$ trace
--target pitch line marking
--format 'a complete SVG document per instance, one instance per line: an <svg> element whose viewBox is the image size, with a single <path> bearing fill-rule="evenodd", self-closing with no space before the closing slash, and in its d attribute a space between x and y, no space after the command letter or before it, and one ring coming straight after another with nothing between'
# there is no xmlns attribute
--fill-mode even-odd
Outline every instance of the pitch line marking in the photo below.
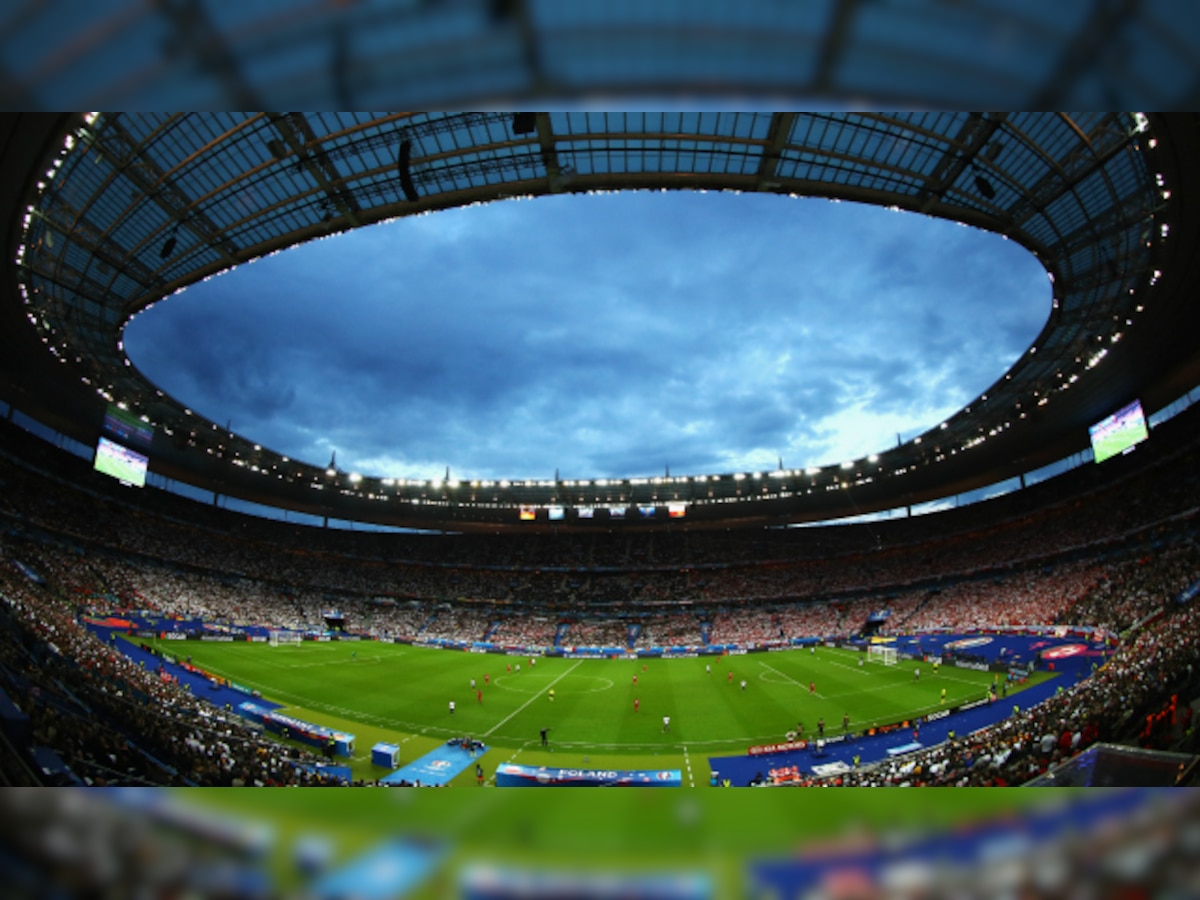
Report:
<svg viewBox="0 0 1200 900"><path fill-rule="evenodd" d="M615 686L611 679L600 676L583 675L579 677L592 679L598 682L603 682L603 686L586 689L571 690L568 692L577 694L598 693L610 690ZM506 675L492 679L492 684L500 689L519 694L536 694L545 689L527 690L506 685L502 682L510 680L510 676Z"/></svg>
<svg viewBox="0 0 1200 900"><path fill-rule="evenodd" d="M785 679L792 684L799 687L807 689L808 686L803 684L785 673L781 672L777 669L764 662L760 661L759 664L775 674ZM812 692L812 694L820 699L826 699L820 692Z"/></svg>
<svg viewBox="0 0 1200 900"><path fill-rule="evenodd" d="M372 662L377 664L384 658L381 656L364 656L364 657L352 659L335 659L304 663L279 664L279 667L289 669L296 669L340 665L351 665L361 662Z"/></svg>
<svg viewBox="0 0 1200 900"><path fill-rule="evenodd" d="M827 664L835 666L852 671L865 676L870 677L871 673L864 668L860 668L856 666L850 666L830 660L826 660Z"/></svg>
<svg viewBox="0 0 1200 900"><path fill-rule="evenodd" d="M484 733L483 737L488 737L534 702L540 696L551 688L565 677L576 669L583 661L578 659L573 666L561 674L552 681L544 688L535 694L528 700L488 731Z"/></svg>
<svg viewBox="0 0 1200 900"><path fill-rule="evenodd" d="M520 754L525 747L520 747L505 762L508 763L512 763ZM485 785L495 785L496 774L494 769L492 776L485 781Z"/></svg>

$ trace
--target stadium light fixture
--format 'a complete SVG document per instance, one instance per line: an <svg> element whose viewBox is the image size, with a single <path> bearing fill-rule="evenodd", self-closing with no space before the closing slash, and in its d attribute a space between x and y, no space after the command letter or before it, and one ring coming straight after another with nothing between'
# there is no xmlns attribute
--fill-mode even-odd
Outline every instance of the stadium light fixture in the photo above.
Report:
<svg viewBox="0 0 1200 900"><path fill-rule="evenodd" d="M514 135L524 135L536 132L536 112L518 112L514 114L512 122L512 128Z"/></svg>
<svg viewBox="0 0 1200 900"><path fill-rule="evenodd" d="M177 247L178 240L177 236L179 228L182 223L177 221L167 239L162 246L160 250L160 258L165 260L171 256Z"/></svg>
<svg viewBox="0 0 1200 900"><path fill-rule="evenodd" d="M402 191L407 201L414 202L420 199L420 195L416 188L411 175L410 165L412 146L412 141L407 138L401 141L397 159L397 169Z"/></svg>

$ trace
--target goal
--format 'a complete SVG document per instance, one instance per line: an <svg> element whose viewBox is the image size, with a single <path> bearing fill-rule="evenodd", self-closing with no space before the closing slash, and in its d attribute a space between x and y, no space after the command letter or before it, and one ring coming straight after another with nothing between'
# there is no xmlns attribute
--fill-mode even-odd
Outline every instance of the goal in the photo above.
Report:
<svg viewBox="0 0 1200 900"><path fill-rule="evenodd" d="M895 646L881 645L870 645L868 649L867 662L878 662L884 665L897 665L897 652Z"/></svg>
<svg viewBox="0 0 1200 900"><path fill-rule="evenodd" d="M302 641L302 635L298 632L275 630L270 630L268 637L268 645L274 647L284 645L290 645L299 646Z"/></svg>

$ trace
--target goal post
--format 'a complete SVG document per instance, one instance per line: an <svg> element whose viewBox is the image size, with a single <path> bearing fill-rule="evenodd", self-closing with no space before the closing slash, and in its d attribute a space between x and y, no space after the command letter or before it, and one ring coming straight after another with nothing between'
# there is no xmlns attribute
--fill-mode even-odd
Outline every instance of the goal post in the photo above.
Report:
<svg viewBox="0 0 1200 900"><path fill-rule="evenodd" d="M886 665L897 665L897 651L894 646L877 644L873 644L868 647L867 656L867 662L876 662Z"/></svg>
<svg viewBox="0 0 1200 900"><path fill-rule="evenodd" d="M302 640L302 636L299 632L295 632L282 630L270 630L268 636L268 645L274 647L285 645L299 646Z"/></svg>

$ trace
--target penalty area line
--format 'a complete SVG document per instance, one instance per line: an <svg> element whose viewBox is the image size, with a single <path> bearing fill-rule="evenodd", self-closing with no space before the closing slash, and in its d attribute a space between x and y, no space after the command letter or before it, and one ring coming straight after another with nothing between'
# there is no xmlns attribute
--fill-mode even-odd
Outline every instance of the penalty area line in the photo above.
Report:
<svg viewBox="0 0 1200 900"><path fill-rule="evenodd" d="M803 688L807 688L807 686L798 681L794 678L784 673L764 662L760 661L760 665L796 686ZM813 691L812 694L820 699L826 699L821 693Z"/></svg>
<svg viewBox="0 0 1200 900"><path fill-rule="evenodd" d="M539 697L572 672L582 663L582 660L577 660L573 666L561 674L543 689L536 693L528 700L485 733L483 736L487 737L491 735L534 702Z"/></svg>

